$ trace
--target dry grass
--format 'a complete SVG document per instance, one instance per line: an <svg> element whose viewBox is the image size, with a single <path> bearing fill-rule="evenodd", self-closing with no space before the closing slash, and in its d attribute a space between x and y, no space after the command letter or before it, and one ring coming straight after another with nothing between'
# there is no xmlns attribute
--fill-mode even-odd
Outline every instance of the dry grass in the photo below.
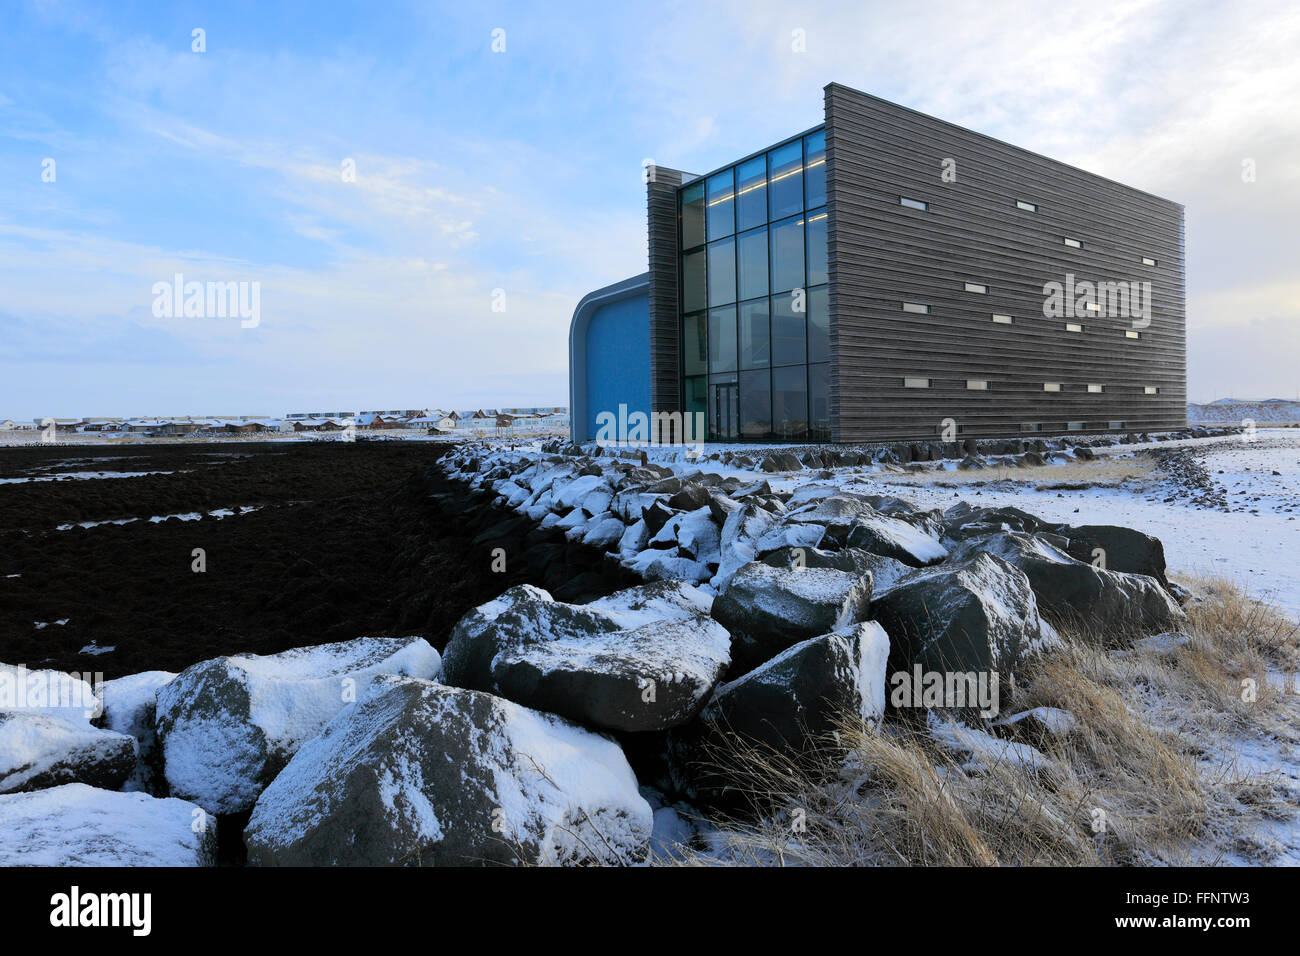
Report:
<svg viewBox="0 0 1300 956"><path fill-rule="evenodd" d="M705 758L737 775L746 806L716 821L723 850L681 846L653 862L677 865L1118 865L1215 862L1226 855L1267 863L1269 844L1256 831L1270 821L1292 819L1300 810L1300 793L1236 763L1235 754L1255 741L1300 745L1300 698L1284 689L1278 677L1294 677L1300 653L1296 626L1274 609L1248 599L1227 581L1193 581L1205 599L1189 609L1189 628L1181 641L1145 642L1121 652L1074 640L1029 666L1001 710L1006 715L1039 705L1067 710L1076 718L1074 729L1062 734L1015 730L1004 756L972 761L939 745L922 722L890 719L880 731L851 720L807 758L741 745ZM1010 743L1031 744L1042 758L1035 766L1013 759ZM1253 701L1242 699L1242 679L1256 680L1259 694Z"/></svg>
<svg viewBox="0 0 1300 956"><path fill-rule="evenodd" d="M1118 457L1102 456L1091 462L1076 462L1035 467L1000 466L968 471L885 472L873 476L881 481L898 484L944 487L964 487L979 483L1006 481L1043 488L1062 484L1084 486L1116 486L1128 482L1151 478L1156 463L1148 456L1139 455L1134 457Z"/></svg>

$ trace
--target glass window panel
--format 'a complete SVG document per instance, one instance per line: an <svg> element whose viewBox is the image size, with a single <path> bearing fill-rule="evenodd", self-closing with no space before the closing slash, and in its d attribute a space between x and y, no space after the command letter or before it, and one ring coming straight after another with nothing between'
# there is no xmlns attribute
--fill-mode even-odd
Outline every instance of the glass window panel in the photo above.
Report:
<svg viewBox="0 0 1300 956"><path fill-rule="evenodd" d="M806 224L807 254L808 259L806 285L811 286L828 282L828 267L827 236L828 214L825 208L810 211Z"/></svg>
<svg viewBox="0 0 1300 956"><path fill-rule="evenodd" d="M735 232L734 217L734 169L729 169L709 178L707 185L707 215L708 237L714 239L731 235Z"/></svg>
<svg viewBox="0 0 1300 956"><path fill-rule="evenodd" d="M705 413L707 410L706 379L702 376L685 379L685 412L690 413Z"/></svg>
<svg viewBox="0 0 1300 956"><path fill-rule="evenodd" d="M777 368L773 370L773 425L776 436L785 439L803 439L807 437L808 417L807 366L801 365L787 368Z"/></svg>
<svg viewBox="0 0 1300 956"><path fill-rule="evenodd" d="M807 207L812 208L826 203L825 152L825 130L820 130L805 137L805 190Z"/></svg>
<svg viewBox="0 0 1300 956"><path fill-rule="evenodd" d="M773 364L779 366L791 365L806 362L806 312L795 312L794 307L794 296L790 294L774 295L771 300L772 308L771 316Z"/></svg>
<svg viewBox="0 0 1300 956"><path fill-rule="evenodd" d="M680 195L681 213L682 248L686 249L703 244L705 240L705 186L702 180L682 188Z"/></svg>
<svg viewBox="0 0 1300 956"><path fill-rule="evenodd" d="M803 208L802 143L797 141L771 151L768 155L770 175L769 180L769 218L773 220L800 212Z"/></svg>
<svg viewBox="0 0 1300 956"><path fill-rule="evenodd" d="M797 217L773 224L770 228L771 264L772 292L781 292L804 286L804 229L802 217Z"/></svg>
<svg viewBox="0 0 1300 956"><path fill-rule="evenodd" d="M683 311L695 311L703 309L707 306L706 265L706 255L704 248L682 256Z"/></svg>
<svg viewBox="0 0 1300 956"><path fill-rule="evenodd" d="M708 318L709 336L709 369L710 373L733 372L737 369L737 347L736 326L737 312L734 306L710 310Z"/></svg>
<svg viewBox="0 0 1300 956"><path fill-rule="evenodd" d="M809 290L807 299L808 311L808 362L823 362L830 359L828 286L821 286Z"/></svg>
<svg viewBox="0 0 1300 956"><path fill-rule="evenodd" d="M708 247L708 305L713 306L727 304L736 301L735 248L735 240L731 238L712 243Z"/></svg>
<svg viewBox="0 0 1300 956"><path fill-rule="evenodd" d="M764 298L755 302L742 303L739 307L739 363L741 369L767 368L771 363L771 348L768 299Z"/></svg>
<svg viewBox="0 0 1300 956"><path fill-rule="evenodd" d="M767 223L767 163L766 156L759 156L740 165L737 171L737 213L739 230L745 230Z"/></svg>
<svg viewBox="0 0 1300 956"><path fill-rule="evenodd" d="M738 236L738 298L743 300L768 295L768 237L766 228L760 228Z"/></svg>
<svg viewBox="0 0 1300 956"><path fill-rule="evenodd" d="M705 314L685 315L683 322L683 350L685 374L690 375L704 373L707 369L708 350L707 345L707 324Z"/></svg>
<svg viewBox="0 0 1300 956"><path fill-rule="evenodd" d="M769 435L771 431L771 393L770 374L767 369L739 372L740 403L739 431L742 438L760 438Z"/></svg>
<svg viewBox="0 0 1300 956"><path fill-rule="evenodd" d="M808 365L810 419L809 439L825 441L830 439L829 370L829 365L825 363Z"/></svg>

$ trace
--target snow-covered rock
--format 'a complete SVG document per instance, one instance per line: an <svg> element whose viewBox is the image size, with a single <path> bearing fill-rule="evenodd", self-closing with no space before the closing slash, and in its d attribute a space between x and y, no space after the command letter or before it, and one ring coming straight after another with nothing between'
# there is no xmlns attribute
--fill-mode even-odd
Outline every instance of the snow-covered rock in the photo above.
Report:
<svg viewBox="0 0 1300 956"><path fill-rule="evenodd" d="M1110 571L1077 560L1055 547L1041 535L1012 532L1000 532L984 537L967 539L953 552L953 562L960 562L980 553L995 554L1026 574L1042 612L1058 627L1075 627L1085 633L1095 633L1107 639L1137 633L1151 633L1176 629L1186 622L1185 612L1155 578L1137 574Z"/></svg>
<svg viewBox="0 0 1300 956"><path fill-rule="evenodd" d="M697 721L670 734L669 751L676 780L698 796L727 787L726 770L700 756L726 751L725 739L733 736L780 753L802 751L835 732L840 719L857 716L870 725L878 725L884 715L887 664L890 648L889 638L877 622L864 622L796 644L741 678L719 687ZM713 747L700 745L705 739L713 742Z"/></svg>
<svg viewBox="0 0 1300 956"><path fill-rule="evenodd" d="M115 791L130 777L135 765L135 742L127 735L93 727L81 712L27 710L0 711L0 793L36 790L71 783L83 783ZM1 829L0 836L8 837Z"/></svg>
<svg viewBox="0 0 1300 956"><path fill-rule="evenodd" d="M628 731L661 730L689 720L698 712L729 662L730 634L708 617L709 596L678 581L656 583L625 590L587 605L570 605L554 601L545 591L527 586L511 589L502 598L476 609L459 622L446 649L446 678L450 683L502 696L515 702L607 728Z"/></svg>
<svg viewBox="0 0 1300 956"><path fill-rule="evenodd" d="M696 561L717 563L720 556L720 534L718 526L714 522L711 510L706 505L681 516L676 529L676 541L682 556Z"/></svg>
<svg viewBox="0 0 1300 956"><path fill-rule="evenodd" d="M369 683L383 674L436 678L440 671L440 655L421 638L362 638L351 641L300 648L269 656L244 655L220 658L193 665L157 692L157 731L163 753L166 779L173 795L192 800L214 813L227 814L250 809L259 794L305 741L315 736L338 711L357 698Z"/></svg>
<svg viewBox="0 0 1300 956"><path fill-rule="evenodd" d="M257 865L470 865L526 863L635 863L644 857L652 829L652 813L620 748L612 741L552 715L540 713L490 695L411 678L380 678L366 696L337 715L320 736L305 744L258 800L244 834L250 863Z"/></svg>
<svg viewBox="0 0 1300 956"><path fill-rule="evenodd" d="M592 518L586 527L582 540L583 545L601 550L609 550L619 543L627 529L623 522L609 512L604 513Z"/></svg>
<svg viewBox="0 0 1300 956"><path fill-rule="evenodd" d="M827 568L779 568L754 561L741 568L713 604L711 615L733 634L732 655L736 672L743 673L768 660L794 644L836 630L865 619L871 598L872 584L870 576Z"/></svg>
<svg viewBox="0 0 1300 956"><path fill-rule="evenodd" d="M635 523L626 527L624 532L618 543L618 550L622 555L631 556L642 551L647 547L649 538L649 531L644 519L638 518Z"/></svg>
<svg viewBox="0 0 1300 956"><path fill-rule="evenodd" d="M0 664L0 711L28 711L84 722L101 715L102 701L96 688L84 679L59 671L45 669L30 670L23 666Z"/></svg>
<svg viewBox="0 0 1300 956"><path fill-rule="evenodd" d="M913 572L871 604L871 617L882 624L892 641L890 671L910 671L916 666L927 672L998 673L1003 680L1012 676L1023 658L1059 640L1055 631L1040 617L1034 593L1024 573L998 557L982 553L962 563L950 563Z"/></svg>
<svg viewBox="0 0 1300 956"><path fill-rule="evenodd" d="M593 475L582 475L564 484L557 490L553 490L553 504L557 509L578 508L586 498L594 492L611 493L611 489L607 480L603 476Z"/></svg>
<svg viewBox="0 0 1300 956"><path fill-rule="evenodd" d="M869 514L856 517L845 539L848 546L896 559L915 568L943 560L949 552L936 536L905 520L881 514Z"/></svg>
<svg viewBox="0 0 1300 956"><path fill-rule="evenodd" d="M35 792L0 796L0 867L17 866L66 867L112 866L117 867L172 867L213 865L216 857L217 824L198 806L176 798L160 799L141 793L122 793L74 783Z"/></svg>
<svg viewBox="0 0 1300 956"><path fill-rule="evenodd" d="M149 671L106 682L102 687L103 709L101 725L110 730L132 737L136 743L136 763L131 775L121 789L128 791L142 791L152 793L156 791L155 779L161 777L161 755L156 745L156 707L158 690L176 677L175 673L164 671Z"/></svg>

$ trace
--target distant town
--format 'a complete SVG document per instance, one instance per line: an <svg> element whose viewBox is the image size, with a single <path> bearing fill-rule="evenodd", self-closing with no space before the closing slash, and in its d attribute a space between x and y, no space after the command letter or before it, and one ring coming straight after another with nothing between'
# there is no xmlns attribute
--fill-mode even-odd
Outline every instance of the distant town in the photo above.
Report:
<svg viewBox="0 0 1300 956"><path fill-rule="evenodd" d="M567 406L477 409L444 411L436 408L387 410L294 412L280 417L257 415L202 415L167 417L124 418L118 417L42 418L24 421L0 418L0 431L41 432L47 435L87 434L157 437L209 436L395 430L417 430L428 434L467 435L544 433L567 430L570 421Z"/></svg>

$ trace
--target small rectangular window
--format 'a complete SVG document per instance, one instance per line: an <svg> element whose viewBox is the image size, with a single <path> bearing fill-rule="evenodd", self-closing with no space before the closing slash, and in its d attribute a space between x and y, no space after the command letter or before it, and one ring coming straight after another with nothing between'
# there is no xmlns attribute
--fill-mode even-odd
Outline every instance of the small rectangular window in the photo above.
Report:
<svg viewBox="0 0 1300 956"><path fill-rule="evenodd" d="M1141 339L1141 333L1137 331L1133 330L1125 330L1125 337L1129 339Z"/></svg>
<svg viewBox="0 0 1300 956"><path fill-rule="evenodd" d="M900 204L907 207L924 211L928 209L928 204L924 201L914 199L907 197L900 196Z"/></svg>
<svg viewBox="0 0 1300 956"><path fill-rule="evenodd" d="M1159 393L1159 387L1153 386L1144 386L1144 394L1151 395L1155 395Z"/></svg>
<svg viewBox="0 0 1300 956"><path fill-rule="evenodd" d="M904 388L930 388L932 380L927 378L911 377L904 377L903 382Z"/></svg>
<svg viewBox="0 0 1300 956"><path fill-rule="evenodd" d="M1103 393L1106 387L1102 384L1087 384L1087 391L1090 393Z"/></svg>
<svg viewBox="0 0 1300 956"><path fill-rule="evenodd" d="M1067 237L1064 240L1064 244L1069 247L1076 248L1082 248L1082 242L1076 239Z"/></svg>
<svg viewBox="0 0 1300 956"><path fill-rule="evenodd" d="M1084 331L1084 327L1080 324L1074 323L1066 323L1065 328L1067 332L1077 333L1081 333Z"/></svg>
<svg viewBox="0 0 1300 956"><path fill-rule="evenodd" d="M1041 430L1041 423L1022 423L1021 428L1021 432L1037 432Z"/></svg>
<svg viewBox="0 0 1300 956"><path fill-rule="evenodd" d="M1099 303L1091 302L1087 302L1085 306L1088 311L1095 312L1101 312L1101 306Z"/></svg>
<svg viewBox="0 0 1300 956"><path fill-rule="evenodd" d="M1126 425L1125 421L1108 421L1107 428L1111 430L1120 430L1124 429Z"/></svg>
<svg viewBox="0 0 1300 956"><path fill-rule="evenodd" d="M966 384L967 390L989 390L989 382L986 380L967 380Z"/></svg>
<svg viewBox="0 0 1300 956"><path fill-rule="evenodd" d="M986 294L988 290L987 285L975 283L967 282L964 285L965 291L982 294Z"/></svg>
<svg viewBox="0 0 1300 956"><path fill-rule="evenodd" d="M901 302L903 312L928 314L932 311L929 305L910 302Z"/></svg>
<svg viewBox="0 0 1300 956"><path fill-rule="evenodd" d="M1149 257L1143 257L1142 261L1144 265L1153 267L1158 265L1158 261L1156 259Z"/></svg>
<svg viewBox="0 0 1300 956"><path fill-rule="evenodd" d="M1061 392L1061 383L1044 383L1043 390L1046 392Z"/></svg>
<svg viewBox="0 0 1300 956"><path fill-rule="evenodd" d="M1037 212L1037 205L1026 201L1017 200L1016 203L1017 208L1026 211Z"/></svg>
<svg viewBox="0 0 1300 956"><path fill-rule="evenodd" d="M1080 431L1084 430L1085 426L1084 422L1067 422L1067 431Z"/></svg>
<svg viewBox="0 0 1300 956"><path fill-rule="evenodd" d="M1014 320L1013 316L1004 314L995 314L992 315L992 322L1000 324L1008 324L1006 325L1014 324Z"/></svg>

